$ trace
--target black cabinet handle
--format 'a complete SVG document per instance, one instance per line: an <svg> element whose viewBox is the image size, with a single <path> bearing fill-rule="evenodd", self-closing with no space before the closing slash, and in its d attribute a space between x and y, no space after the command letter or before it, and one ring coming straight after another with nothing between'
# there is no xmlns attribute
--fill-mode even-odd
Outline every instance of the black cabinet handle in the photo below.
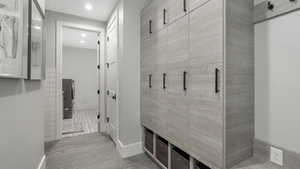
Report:
<svg viewBox="0 0 300 169"><path fill-rule="evenodd" d="M185 70L183 73L183 90L186 91L187 90L186 83L187 72Z"/></svg>
<svg viewBox="0 0 300 169"><path fill-rule="evenodd" d="M117 96L115 93L112 97L113 100L116 100Z"/></svg>
<svg viewBox="0 0 300 169"><path fill-rule="evenodd" d="M166 89L166 75L168 74L164 73L163 74L163 89Z"/></svg>
<svg viewBox="0 0 300 169"><path fill-rule="evenodd" d="M149 74L149 88L152 88L152 74Z"/></svg>
<svg viewBox="0 0 300 169"><path fill-rule="evenodd" d="M219 87L219 73L220 71L217 67L215 70L215 93L219 93L220 92Z"/></svg>
<svg viewBox="0 0 300 169"><path fill-rule="evenodd" d="M152 20L149 20L149 33L152 34Z"/></svg>
<svg viewBox="0 0 300 169"><path fill-rule="evenodd" d="M163 23L164 25L167 24L166 21L166 9L163 9Z"/></svg>
<svg viewBox="0 0 300 169"><path fill-rule="evenodd" d="M183 0L183 11L186 12L187 12L187 5L186 0Z"/></svg>

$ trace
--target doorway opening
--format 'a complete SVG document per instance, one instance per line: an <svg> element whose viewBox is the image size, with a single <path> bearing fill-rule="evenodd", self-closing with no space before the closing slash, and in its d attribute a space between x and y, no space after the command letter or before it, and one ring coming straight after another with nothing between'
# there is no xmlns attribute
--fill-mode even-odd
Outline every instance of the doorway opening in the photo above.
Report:
<svg viewBox="0 0 300 169"><path fill-rule="evenodd" d="M62 68L63 104L63 119L62 136L67 137L93 133L98 132L98 122L97 118L98 114L98 96L97 92L98 88L97 75L97 65L98 33L72 28L63 28L63 36L62 59Z"/></svg>
<svg viewBox="0 0 300 169"><path fill-rule="evenodd" d="M101 45L101 41L105 36L101 34L102 29L97 28L84 25L70 24L72 23L57 22L57 59L56 57L57 70L56 76L57 84L57 138L60 139L64 137L70 137L82 135L99 132L103 132L104 121L100 112L102 111L100 104L105 101L100 94L102 80L101 76L100 65L102 58Z"/></svg>

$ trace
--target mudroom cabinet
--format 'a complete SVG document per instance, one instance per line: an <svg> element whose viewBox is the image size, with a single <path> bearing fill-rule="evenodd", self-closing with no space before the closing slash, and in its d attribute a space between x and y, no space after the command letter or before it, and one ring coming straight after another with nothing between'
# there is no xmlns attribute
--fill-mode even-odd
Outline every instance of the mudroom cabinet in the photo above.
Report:
<svg viewBox="0 0 300 169"><path fill-rule="evenodd" d="M200 166L215 169L227 169L244 160L252 155L252 145L254 134L254 40L253 13L253 0L155 0L142 10L141 19L141 119L144 128L153 131L155 137L160 137L168 141L170 147L168 156L170 163L166 168L170 167L174 158L176 163L184 162L183 166L187 166L188 159L190 166L196 168ZM178 158L179 154L183 154L183 158ZM157 150L156 143L153 149ZM153 158L157 158L154 152ZM177 157L172 157L174 153Z"/></svg>

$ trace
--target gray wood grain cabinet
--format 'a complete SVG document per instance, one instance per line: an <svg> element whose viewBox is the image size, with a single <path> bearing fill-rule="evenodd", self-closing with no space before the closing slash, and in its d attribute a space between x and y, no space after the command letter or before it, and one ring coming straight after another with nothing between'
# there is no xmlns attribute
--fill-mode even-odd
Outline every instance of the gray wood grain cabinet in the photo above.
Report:
<svg viewBox="0 0 300 169"><path fill-rule="evenodd" d="M254 134L254 40L253 13L253 0L191 0L181 1L181 5L186 5L186 12L182 12L180 1L170 0L163 2L155 0L143 10L141 20L141 29L144 29L145 19L150 18L158 9L167 8L168 23L159 29L155 28L153 32L141 40L141 87L142 91L141 100L141 117L142 125L165 139L171 144L179 148L204 165L213 169L227 169L252 155L252 145Z"/></svg>
<svg viewBox="0 0 300 169"><path fill-rule="evenodd" d="M171 23L182 17L186 15L189 9L189 8L188 4L189 0L167 0L167 7L166 11L168 20L168 23Z"/></svg>
<svg viewBox="0 0 300 169"><path fill-rule="evenodd" d="M189 0L189 10L193 10L199 7L200 7L209 1L211 0Z"/></svg>

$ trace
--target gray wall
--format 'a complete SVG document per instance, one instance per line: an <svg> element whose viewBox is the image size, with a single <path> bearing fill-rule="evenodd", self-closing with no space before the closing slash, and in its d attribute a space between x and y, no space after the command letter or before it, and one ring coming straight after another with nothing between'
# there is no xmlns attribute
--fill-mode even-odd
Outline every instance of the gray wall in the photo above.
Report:
<svg viewBox="0 0 300 169"><path fill-rule="evenodd" d="M46 91L47 98L46 101L45 124L45 138L46 142L51 141L58 139L56 123L57 123L56 100L55 94L56 90L56 81L55 77L56 67L56 25L57 21L62 21L72 23L97 27L103 28L104 31L106 23L94 20L83 18L76 16L60 13L46 10L45 35L47 39L46 46ZM101 56L104 56L104 43L101 43ZM101 42L105 41L104 40L105 32L102 32ZM104 67L104 58L101 58L101 67ZM101 78L104 77L104 73L101 71ZM101 100L104 100L104 96L101 94ZM105 112L101 109L101 113ZM103 83L101 86L104 87ZM103 90L105 89L100 88Z"/></svg>
<svg viewBox="0 0 300 169"><path fill-rule="evenodd" d="M298 36L300 33L300 11L298 11L255 25L255 82L256 80L255 89L256 89L255 96L255 138L268 143L277 146L296 152L300 153L300 112L299 108L300 88L300 78L299 74L300 70L300 59L299 55L300 51L299 47L300 41L300 37ZM256 2L262 1L261 0L257 0Z"/></svg>
<svg viewBox="0 0 300 169"><path fill-rule="evenodd" d="M97 62L97 49L90 49L71 47L63 46L63 63L62 70L64 79L73 79L75 82L75 96L74 100L75 102L74 109L79 110L84 110L89 109L96 110L98 105L97 103L98 99L98 96L96 92L98 90L97 73L97 68L96 70Z"/></svg>
<svg viewBox="0 0 300 169"><path fill-rule="evenodd" d="M0 169L37 169L40 162L44 154L44 93L43 88L40 82L35 82L20 80L0 79L0 112L1 116L0 121L0 131L1 135L0 144Z"/></svg>

